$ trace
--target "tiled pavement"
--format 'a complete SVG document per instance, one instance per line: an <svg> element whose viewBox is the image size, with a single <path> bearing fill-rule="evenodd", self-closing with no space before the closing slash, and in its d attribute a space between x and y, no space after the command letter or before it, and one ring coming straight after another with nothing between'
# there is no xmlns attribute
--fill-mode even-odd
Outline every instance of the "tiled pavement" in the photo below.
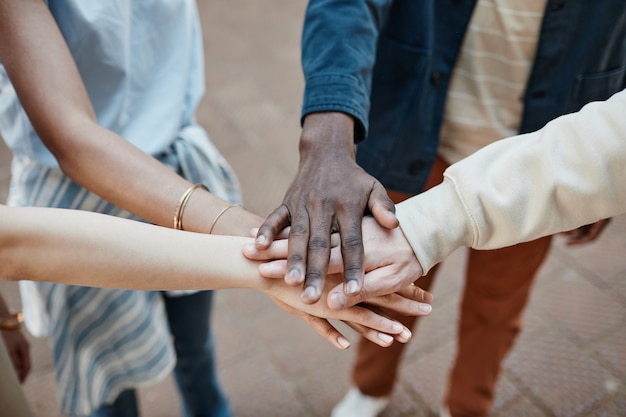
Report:
<svg viewBox="0 0 626 417"><path fill-rule="evenodd" d="M557 241L537 281L525 317L525 327L513 352L507 358L499 384L493 417L557 417L626 416L626 216L616 217L599 241L584 248L566 248ZM297 167L298 120L302 81L299 65L299 37L305 0L199 0L207 53L207 96L199 112L199 121L207 127L213 139L241 176L247 208L264 215L278 204ZM281 312L265 296L243 290L219 291L213 319L218 339L219 372L237 417L325 417L347 388L354 349L339 353L300 321ZM454 337L464 253L457 252L444 264L434 291L436 297L432 316L423 320L420 329L407 352L402 373L386 417L433 416L441 400L446 373L455 349ZM31 339L34 368L24 388L38 417L59 416L54 396L50 352L46 341ZM141 391L141 407L146 417L179 416L179 400L170 377L164 382ZM6 194L8 151L0 148L0 198ZM0 289L11 305L20 307L16 284L3 282Z"/></svg>

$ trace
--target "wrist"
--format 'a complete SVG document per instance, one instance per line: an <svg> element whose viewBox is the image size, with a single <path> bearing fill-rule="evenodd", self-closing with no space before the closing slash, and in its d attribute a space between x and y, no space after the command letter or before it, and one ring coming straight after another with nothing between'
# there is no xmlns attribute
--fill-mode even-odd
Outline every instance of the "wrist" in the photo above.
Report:
<svg viewBox="0 0 626 417"><path fill-rule="evenodd" d="M250 230L258 226L262 223L263 219L249 212L242 206L235 204L230 204L224 206L213 218L206 223L210 223L210 228L208 233L216 235L228 235L250 237Z"/></svg>
<svg viewBox="0 0 626 417"><path fill-rule="evenodd" d="M354 119L350 115L339 112L321 112L319 113L311 113L305 117L299 147L301 159L311 156L316 159L319 155L330 154L337 156L347 156L354 160L355 159L354 134Z"/></svg>
<svg viewBox="0 0 626 417"><path fill-rule="evenodd" d="M253 288L254 289L267 295L272 297L272 288L274 288L275 282L273 281L280 280L280 278L268 278L264 277L259 274L258 278L254 281Z"/></svg>
<svg viewBox="0 0 626 417"><path fill-rule="evenodd" d="M184 212L181 216L181 225L184 230L199 233L208 233L218 235L235 235L249 237L251 228L258 227L262 223L263 219L247 210L239 205L230 203L202 189L198 189L191 194L184 207Z"/></svg>

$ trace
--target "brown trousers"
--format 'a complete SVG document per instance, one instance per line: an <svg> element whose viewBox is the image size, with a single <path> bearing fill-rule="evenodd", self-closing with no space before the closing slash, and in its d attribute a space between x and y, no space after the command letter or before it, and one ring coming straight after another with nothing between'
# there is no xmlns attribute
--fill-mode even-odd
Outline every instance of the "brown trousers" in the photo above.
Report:
<svg viewBox="0 0 626 417"><path fill-rule="evenodd" d="M488 414L492 406L494 389L502 361L512 345L521 327L521 317L535 276L550 248L551 236L498 250L480 251L470 249L466 271L466 282L462 302L458 332L458 345L457 354L449 379L445 402L453 417L482 417ZM353 373L353 382L364 394L377 397L390 395L397 376L398 369L405 344L395 343L390 347L383 348L361 338ZM433 168L425 189L431 188L442 181L444 171L448 165L439 158ZM437 268L433 268L428 275L419 279L416 284L423 289L430 289ZM392 314L409 328L414 328L417 318ZM406 199L408 195L390 191L389 195L396 202Z"/></svg>

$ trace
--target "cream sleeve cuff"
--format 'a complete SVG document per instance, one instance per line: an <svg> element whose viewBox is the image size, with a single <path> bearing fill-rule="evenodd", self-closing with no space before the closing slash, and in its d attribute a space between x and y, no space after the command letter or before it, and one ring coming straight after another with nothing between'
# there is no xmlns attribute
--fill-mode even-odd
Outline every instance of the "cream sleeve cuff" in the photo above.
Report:
<svg viewBox="0 0 626 417"><path fill-rule="evenodd" d="M435 265L442 261L460 246L470 246L476 232L476 228L457 193L453 181L447 177L442 184L401 203L396 206L396 215L399 220L401 229L412 247L416 256L426 273Z"/></svg>

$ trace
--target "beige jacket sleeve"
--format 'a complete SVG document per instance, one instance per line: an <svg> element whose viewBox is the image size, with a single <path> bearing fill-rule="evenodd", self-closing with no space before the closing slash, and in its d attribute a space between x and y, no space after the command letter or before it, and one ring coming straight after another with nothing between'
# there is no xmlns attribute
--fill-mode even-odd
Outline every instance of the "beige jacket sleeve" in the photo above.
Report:
<svg viewBox="0 0 626 417"><path fill-rule="evenodd" d="M444 175L444 182L430 190L397 205L397 214L403 231L425 271L444 259L460 246L467 246L478 249L491 249L503 247L572 229L626 212L626 90L613 95L608 101L590 103L578 112L557 118L538 131L501 140L450 166Z"/></svg>

